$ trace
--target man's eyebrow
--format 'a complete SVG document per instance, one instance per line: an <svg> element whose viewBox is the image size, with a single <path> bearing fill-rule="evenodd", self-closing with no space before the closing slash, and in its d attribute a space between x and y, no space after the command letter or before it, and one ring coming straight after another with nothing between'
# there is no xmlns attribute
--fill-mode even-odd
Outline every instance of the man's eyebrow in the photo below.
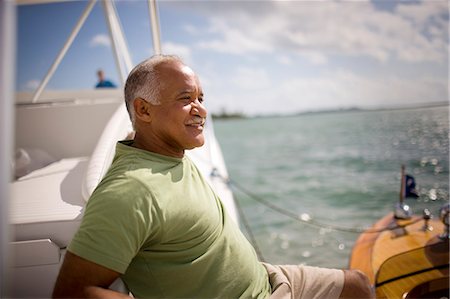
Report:
<svg viewBox="0 0 450 299"><path fill-rule="evenodd" d="M190 89L192 90L184 90L178 93L177 96L177 97L180 96L187 94L190 94L195 92L195 89ZM203 92L202 92L199 94L203 96Z"/></svg>

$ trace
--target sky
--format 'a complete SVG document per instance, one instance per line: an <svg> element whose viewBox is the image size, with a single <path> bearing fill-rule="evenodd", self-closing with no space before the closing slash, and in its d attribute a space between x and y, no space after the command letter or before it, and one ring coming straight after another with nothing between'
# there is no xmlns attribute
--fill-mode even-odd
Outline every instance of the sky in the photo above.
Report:
<svg viewBox="0 0 450 299"><path fill-rule="evenodd" d="M449 2L445 0L405 1L376 0L346 1L317 0L303 1L262 0L230 1L169 1L157 1L163 53L179 55L199 75L205 95L205 102L210 112L237 112L249 115L283 114L330 109L393 107L449 101ZM18 7L17 91L34 91L43 78L85 7L86 1L25 5ZM96 83L96 70L101 68L112 81L120 83L102 8L98 2L46 89L92 89ZM141 0L116 1L116 7L126 38L134 65L153 54L147 3Z"/></svg>

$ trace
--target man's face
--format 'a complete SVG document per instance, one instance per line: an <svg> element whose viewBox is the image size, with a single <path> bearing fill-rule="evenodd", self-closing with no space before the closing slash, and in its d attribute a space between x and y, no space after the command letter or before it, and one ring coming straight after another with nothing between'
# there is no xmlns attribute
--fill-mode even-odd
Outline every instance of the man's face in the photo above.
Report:
<svg viewBox="0 0 450 299"><path fill-rule="evenodd" d="M169 152L174 153L183 154L185 149L190 149L204 145L204 134L203 136L204 124L207 113L206 109L203 105L203 93L198 79L194 72L188 67L179 63L171 62L159 66L161 84L160 95L160 105L152 105L152 120L150 124L152 132L162 147Z"/></svg>

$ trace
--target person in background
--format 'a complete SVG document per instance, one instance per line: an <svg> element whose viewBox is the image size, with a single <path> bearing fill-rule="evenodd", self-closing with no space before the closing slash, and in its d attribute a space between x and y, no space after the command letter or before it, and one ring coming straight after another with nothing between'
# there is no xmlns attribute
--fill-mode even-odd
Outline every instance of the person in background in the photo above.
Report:
<svg viewBox="0 0 450 299"><path fill-rule="evenodd" d="M105 79L104 73L102 69L99 69L97 72L98 82L96 86L96 88L114 88L117 86L109 80Z"/></svg>
<svg viewBox="0 0 450 299"><path fill-rule="evenodd" d="M120 277L135 298L270 298L372 298L372 293L366 276L361 271L318 268L298 265L279 266L260 262L252 246L228 214L220 199L215 193L189 157L185 155L185 150L201 146L205 143L204 128L207 112L204 103L204 96L199 79L193 71L175 56L157 55L140 63L129 74L125 87L125 99L129 114L136 132L134 140L118 142L112 165L88 202L80 228L69 245L54 288L53 297L92 298L116 298L129 296L108 289L112 282Z"/></svg>

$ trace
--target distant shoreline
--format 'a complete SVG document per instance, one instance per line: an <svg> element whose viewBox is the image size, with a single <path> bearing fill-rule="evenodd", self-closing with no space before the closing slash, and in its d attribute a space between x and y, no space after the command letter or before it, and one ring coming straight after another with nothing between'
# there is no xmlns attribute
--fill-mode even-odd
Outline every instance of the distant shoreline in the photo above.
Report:
<svg viewBox="0 0 450 299"><path fill-rule="evenodd" d="M450 102L444 101L446 102L425 103L408 105L398 106L385 107L367 108L362 108L356 107L337 109L329 109L313 111L308 111L296 113L290 115L302 115L315 114L330 113L353 112L372 112L381 111L404 110L409 110L429 108L442 107L448 107Z"/></svg>
<svg viewBox="0 0 450 299"><path fill-rule="evenodd" d="M222 112L217 114L215 113L212 114L212 118L216 120L231 120L242 119L263 118L286 117L290 117L310 115L323 114L336 113L359 112L371 112L384 111L405 110L409 110L429 108L442 107L449 107L450 105L449 101L443 101L441 102L427 103L415 104L399 106L385 107L367 108L353 107L347 108L327 109L319 110L313 110L298 112L287 114L265 114L250 116L243 113L232 113Z"/></svg>
<svg viewBox="0 0 450 299"><path fill-rule="evenodd" d="M212 116L213 119L229 120L230 119L241 119L252 118L242 113L234 113L222 112L220 113L213 113Z"/></svg>

